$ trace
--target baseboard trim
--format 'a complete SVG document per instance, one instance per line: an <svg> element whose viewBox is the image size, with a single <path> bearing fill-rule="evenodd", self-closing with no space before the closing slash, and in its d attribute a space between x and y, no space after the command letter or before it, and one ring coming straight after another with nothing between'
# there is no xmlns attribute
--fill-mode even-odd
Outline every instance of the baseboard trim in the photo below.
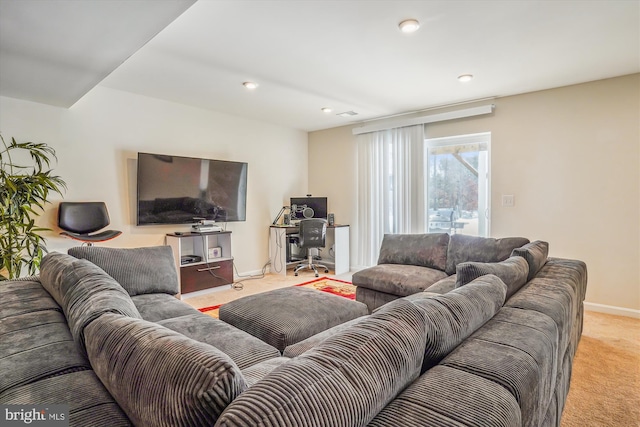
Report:
<svg viewBox="0 0 640 427"><path fill-rule="evenodd" d="M604 313L629 317L636 318L640 318L640 310L638 310L621 307L607 305L594 303L584 302L584 306L585 310Z"/></svg>

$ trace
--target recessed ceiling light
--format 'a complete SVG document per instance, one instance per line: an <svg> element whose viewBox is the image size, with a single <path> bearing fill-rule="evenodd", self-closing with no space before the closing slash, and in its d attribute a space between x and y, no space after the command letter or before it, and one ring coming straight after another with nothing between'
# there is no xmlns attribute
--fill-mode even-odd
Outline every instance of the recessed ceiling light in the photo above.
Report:
<svg viewBox="0 0 640 427"><path fill-rule="evenodd" d="M399 29L404 33L410 33L414 32L418 30L420 26L420 23L415 19L408 19L399 23Z"/></svg>
<svg viewBox="0 0 640 427"><path fill-rule="evenodd" d="M457 77L460 82L468 82L472 80L473 79L473 75L471 74L464 74Z"/></svg>
<svg viewBox="0 0 640 427"><path fill-rule="evenodd" d="M332 111L332 109L328 107L325 107L321 108L321 111L325 113L331 113Z"/></svg>
<svg viewBox="0 0 640 427"><path fill-rule="evenodd" d="M258 86L258 84L254 82L246 81L247 82L243 82L243 86L248 89L256 89Z"/></svg>

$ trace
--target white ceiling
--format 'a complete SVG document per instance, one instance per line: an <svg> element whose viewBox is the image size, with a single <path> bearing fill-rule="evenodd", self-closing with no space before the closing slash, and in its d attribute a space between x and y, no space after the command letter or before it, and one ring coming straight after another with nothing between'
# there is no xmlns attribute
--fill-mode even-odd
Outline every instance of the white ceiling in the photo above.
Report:
<svg viewBox="0 0 640 427"><path fill-rule="evenodd" d="M0 0L0 95L69 108L123 62L197 0L137 0L133 1L119 0Z"/></svg>
<svg viewBox="0 0 640 427"><path fill-rule="evenodd" d="M99 85L309 131L329 128L366 120L482 98L522 93L640 72L640 0L473 1L293 0L199 0L130 57L120 55L122 64L110 62L113 71ZM5 75L6 63L13 63L16 51L33 51L32 63L52 66L68 56L99 58L125 44L137 26L121 23L132 18L128 10L108 20L118 28L98 50L92 43L101 37L94 29L104 18L105 5L140 4L140 9L150 8L147 17L158 17L156 25L169 22L189 5L183 1L110 1L84 0L81 15L68 8L58 12L48 5L62 2L0 0L3 9L9 3L32 21L49 25L31 25L35 35L20 41L13 36L24 29L4 27L9 18L0 17L0 71ZM85 43L71 48L60 43L40 44L55 35L55 30L75 24L74 36ZM0 94L34 100L34 95L16 95L12 88L22 86L31 75L0 77ZM410 35L399 32L397 24L408 17L421 21L420 31ZM63 106L71 98L64 93L41 101ZM46 94L52 91L52 85L37 81L32 90ZM457 81L458 74L471 73L476 77L466 85ZM257 90L249 91L241 85L245 80L259 83ZM359 115L346 119L335 114L353 110ZM159 4L175 6L172 14L157 9ZM332 114L321 113L321 107L332 107Z"/></svg>

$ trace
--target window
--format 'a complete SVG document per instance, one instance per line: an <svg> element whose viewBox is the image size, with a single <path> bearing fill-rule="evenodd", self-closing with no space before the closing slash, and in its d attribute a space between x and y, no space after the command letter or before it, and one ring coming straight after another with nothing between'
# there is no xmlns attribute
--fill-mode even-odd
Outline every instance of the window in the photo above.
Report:
<svg viewBox="0 0 640 427"><path fill-rule="evenodd" d="M384 233L409 233L442 232L489 236L489 160L490 134L486 133L425 140L423 124L368 133L358 135L358 245L356 265L368 266L376 263Z"/></svg>
<svg viewBox="0 0 640 427"><path fill-rule="evenodd" d="M427 193L425 209L427 210L425 229L431 232L443 232L482 236L489 236L489 159L490 133L477 134L425 140L424 160L425 170L425 186Z"/></svg>

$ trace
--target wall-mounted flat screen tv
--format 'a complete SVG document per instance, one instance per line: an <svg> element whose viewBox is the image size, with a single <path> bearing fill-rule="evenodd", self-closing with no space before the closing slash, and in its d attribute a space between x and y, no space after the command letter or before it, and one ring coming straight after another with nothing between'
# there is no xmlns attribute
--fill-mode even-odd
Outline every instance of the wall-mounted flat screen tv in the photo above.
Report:
<svg viewBox="0 0 640 427"><path fill-rule="evenodd" d="M239 162L145 153L138 153L137 170L137 225L180 224L193 224L205 219L219 222L238 221L246 221L247 178L248 164Z"/></svg>

